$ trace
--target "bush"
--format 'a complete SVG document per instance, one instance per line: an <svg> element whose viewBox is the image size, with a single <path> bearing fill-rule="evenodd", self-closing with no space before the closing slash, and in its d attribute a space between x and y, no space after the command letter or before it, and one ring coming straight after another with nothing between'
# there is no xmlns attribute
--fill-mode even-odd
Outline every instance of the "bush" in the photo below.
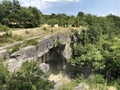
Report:
<svg viewBox="0 0 120 90"><path fill-rule="evenodd" d="M25 34L29 34L30 32L29 31L25 31Z"/></svg>
<svg viewBox="0 0 120 90"><path fill-rule="evenodd" d="M95 75L93 74L88 77L89 82L96 83L101 83L101 84L105 82L105 81L102 75L101 74L97 74Z"/></svg>
<svg viewBox="0 0 120 90"><path fill-rule="evenodd" d="M39 66L39 63L37 62L28 62L28 61L24 63L23 64L20 70L16 72L12 73L9 73L6 67L4 67L4 64L0 62L0 90L49 90L53 88L54 84L54 83L48 80L47 77L42 71Z"/></svg>
<svg viewBox="0 0 120 90"><path fill-rule="evenodd" d="M20 70L12 75L12 76L8 84L8 88L6 89L11 90L49 90L53 88L54 84L55 83L51 82L48 80L47 79L46 75L43 73L39 66L39 63L37 62L33 62L35 61L29 62L28 61L24 63L23 64Z"/></svg>
<svg viewBox="0 0 120 90"><path fill-rule="evenodd" d="M0 43L5 43L11 41L12 35L11 33L6 32L5 34L1 35L0 36Z"/></svg>
<svg viewBox="0 0 120 90"><path fill-rule="evenodd" d="M45 27L42 29L45 31L47 31L47 28Z"/></svg>
<svg viewBox="0 0 120 90"><path fill-rule="evenodd" d="M7 69L1 61L0 64L0 90L6 90L4 89L5 87L6 82L7 83L9 75L9 73Z"/></svg>
<svg viewBox="0 0 120 90"><path fill-rule="evenodd" d="M67 83L65 83L58 88L58 90L73 90L74 87L78 85L77 84L73 79L71 82Z"/></svg>
<svg viewBox="0 0 120 90"><path fill-rule="evenodd" d="M1 25L0 23L0 32L6 32L10 29L5 25Z"/></svg>

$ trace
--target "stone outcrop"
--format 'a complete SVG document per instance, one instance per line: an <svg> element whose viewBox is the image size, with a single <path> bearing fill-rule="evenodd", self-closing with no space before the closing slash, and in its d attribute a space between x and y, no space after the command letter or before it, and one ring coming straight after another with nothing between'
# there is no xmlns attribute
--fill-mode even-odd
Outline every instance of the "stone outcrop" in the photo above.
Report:
<svg viewBox="0 0 120 90"><path fill-rule="evenodd" d="M23 48L20 50L11 54L10 57L10 58L14 58L19 61L19 60L23 60L31 58L36 58L37 56L37 50L35 46L26 46L28 47Z"/></svg>
<svg viewBox="0 0 120 90"><path fill-rule="evenodd" d="M1 50L0 53L0 60L7 59L9 58L9 54L7 50Z"/></svg>
<svg viewBox="0 0 120 90"><path fill-rule="evenodd" d="M45 73L47 73L50 67L49 68L49 64L43 63L40 64L40 69Z"/></svg>
<svg viewBox="0 0 120 90"><path fill-rule="evenodd" d="M10 71L15 71L13 70L19 69L23 62L25 62L27 60L37 60L37 58L40 58L47 53L53 48L57 46L56 44L64 45L65 46L63 51L62 53L64 57L65 59L66 57L66 60L70 59L71 55L71 49L70 44L71 40L70 36L71 38L71 32L69 31L67 31L65 32L53 35L46 36L40 40L38 41L38 45L36 46L28 46L23 48L18 51L13 53L10 55L10 59L6 62L8 62L8 67Z"/></svg>

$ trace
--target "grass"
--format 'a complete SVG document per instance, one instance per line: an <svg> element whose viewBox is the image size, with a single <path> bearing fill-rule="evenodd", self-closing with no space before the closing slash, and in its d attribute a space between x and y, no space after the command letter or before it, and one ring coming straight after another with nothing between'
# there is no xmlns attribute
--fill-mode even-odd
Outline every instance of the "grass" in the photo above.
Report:
<svg viewBox="0 0 120 90"><path fill-rule="evenodd" d="M5 32L9 30L9 28L7 26L3 25L0 24L0 32Z"/></svg>
<svg viewBox="0 0 120 90"><path fill-rule="evenodd" d="M21 45L19 44L15 44L17 45L13 45L15 46L10 50L9 54L11 54L19 50L20 50Z"/></svg>
<svg viewBox="0 0 120 90"><path fill-rule="evenodd" d="M70 79L68 75L67 77L67 75L60 72L59 74L51 74L48 79L51 81L54 81L58 83L57 90L73 90L74 87L78 85L77 84L76 81L71 79L71 77Z"/></svg>
<svg viewBox="0 0 120 90"><path fill-rule="evenodd" d="M4 32L5 33L0 33L1 37L0 35L0 44L1 48L4 48L9 49L13 47L14 47L14 45L18 44L25 43L24 46L31 45L36 45L37 43L36 41L32 40L32 43L31 41L30 43L31 39L35 39L39 40L43 37L51 34L57 34L63 32L67 30L71 30L74 28L70 27L65 28L63 27L56 27L58 28L52 27L39 27L35 28L30 28L26 29L22 28L10 28L9 30L9 34Z"/></svg>
<svg viewBox="0 0 120 90"><path fill-rule="evenodd" d="M82 84L84 86L84 90L119 90L119 87L118 89L116 88L120 85L113 83L115 84L109 85L108 83L105 79L104 82L102 77L101 79L101 75L96 75L98 76L92 75L91 75L87 78L82 77L78 77L75 79L71 79L70 82L62 82L61 80L62 84L63 85L59 86L58 90L72 90L77 86L80 84Z"/></svg>
<svg viewBox="0 0 120 90"><path fill-rule="evenodd" d="M38 40L36 39L29 39L31 40L27 40L23 42L24 46L26 46L30 45L31 47L31 45L36 46L38 45Z"/></svg>
<svg viewBox="0 0 120 90"><path fill-rule="evenodd" d="M64 83L64 84L60 86L58 90L73 90L73 88L77 86L77 83L73 80L68 83Z"/></svg>
<svg viewBox="0 0 120 90"><path fill-rule="evenodd" d="M117 90L117 85L115 83L111 85L108 84L107 80L106 80L101 76L103 75L97 74L95 75L93 74L91 75L87 78L82 77L78 77L75 79L78 84L80 83L84 83L90 88L86 90Z"/></svg>

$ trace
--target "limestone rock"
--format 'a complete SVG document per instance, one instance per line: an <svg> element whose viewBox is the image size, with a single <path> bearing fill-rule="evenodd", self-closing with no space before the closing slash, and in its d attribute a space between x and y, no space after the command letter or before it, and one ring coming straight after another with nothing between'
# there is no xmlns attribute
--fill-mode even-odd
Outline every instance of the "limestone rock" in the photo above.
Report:
<svg viewBox="0 0 120 90"><path fill-rule="evenodd" d="M56 41L60 42L60 44L63 48L65 50L59 50L60 49L59 47L55 49L59 49L57 50L60 51L60 55L62 53L65 59L68 60L70 59L71 55L71 49L70 44L71 40L70 35L71 35L70 31L67 31L62 33L50 35L46 36L40 40L38 41L38 45L37 49L36 46L28 46L23 48L18 51L15 52L10 55L10 59L16 59L14 60L13 61L13 62L9 64L10 69L11 68L14 67L14 69L18 68L17 69L21 67L19 66L23 65L21 64L27 60L34 59L32 60L36 60L36 58L40 58L42 62L45 62L51 60L51 57L53 56L50 56L51 54L48 55L47 53L55 47L55 42L58 42ZM43 68L42 68L45 73L47 71L45 70L46 66L46 63L44 66L44 63L42 67L44 67L45 65L45 68ZM5 56L2 54L0 54L2 57L2 55ZM44 56L45 54L45 58ZM43 59L44 57L44 61Z"/></svg>
<svg viewBox="0 0 120 90"><path fill-rule="evenodd" d="M0 53L0 60L4 59L8 59L9 58L9 54L7 50L1 50Z"/></svg>
<svg viewBox="0 0 120 90"><path fill-rule="evenodd" d="M43 63L41 64L40 65L40 69L45 73L47 73L49 69L49 64Z"/></svg>
<svg viewBox="0 0 120 90"><path fill-rule="evenodd" d="M37 51L35 46L28 46L24 48L23 48L20 50L11 54L10 57L13 58L17 59L18 60L24 60L30 58L35 58L37 54Z"/></svg>
<svg viewBox="0 0 120 90"><path fill-rule="evenodd" d="M66 59L68 63L70 61L68 61L71 57L72 53L72 49L70 45L71 44L66 43L65 48L62 54L63 54L63 55Z"/></svg>

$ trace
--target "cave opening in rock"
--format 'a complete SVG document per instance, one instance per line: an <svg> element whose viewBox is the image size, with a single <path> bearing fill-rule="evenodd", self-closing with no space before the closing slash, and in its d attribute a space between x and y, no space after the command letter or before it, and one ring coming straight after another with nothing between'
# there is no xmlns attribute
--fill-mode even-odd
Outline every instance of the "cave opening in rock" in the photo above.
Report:
<svg viewBox="0 0 120 90"><path fill-rule="evenodd" d="M42 62L48 64L49 64L49 72L55 74L57 74L61 72L64 73L66 70L66 62L67 64L66 59L63 55L63 50L64 52L65 45L59 45L55 47L53 47L53 48L49 50L49 52L42 56Z"/></svg>

